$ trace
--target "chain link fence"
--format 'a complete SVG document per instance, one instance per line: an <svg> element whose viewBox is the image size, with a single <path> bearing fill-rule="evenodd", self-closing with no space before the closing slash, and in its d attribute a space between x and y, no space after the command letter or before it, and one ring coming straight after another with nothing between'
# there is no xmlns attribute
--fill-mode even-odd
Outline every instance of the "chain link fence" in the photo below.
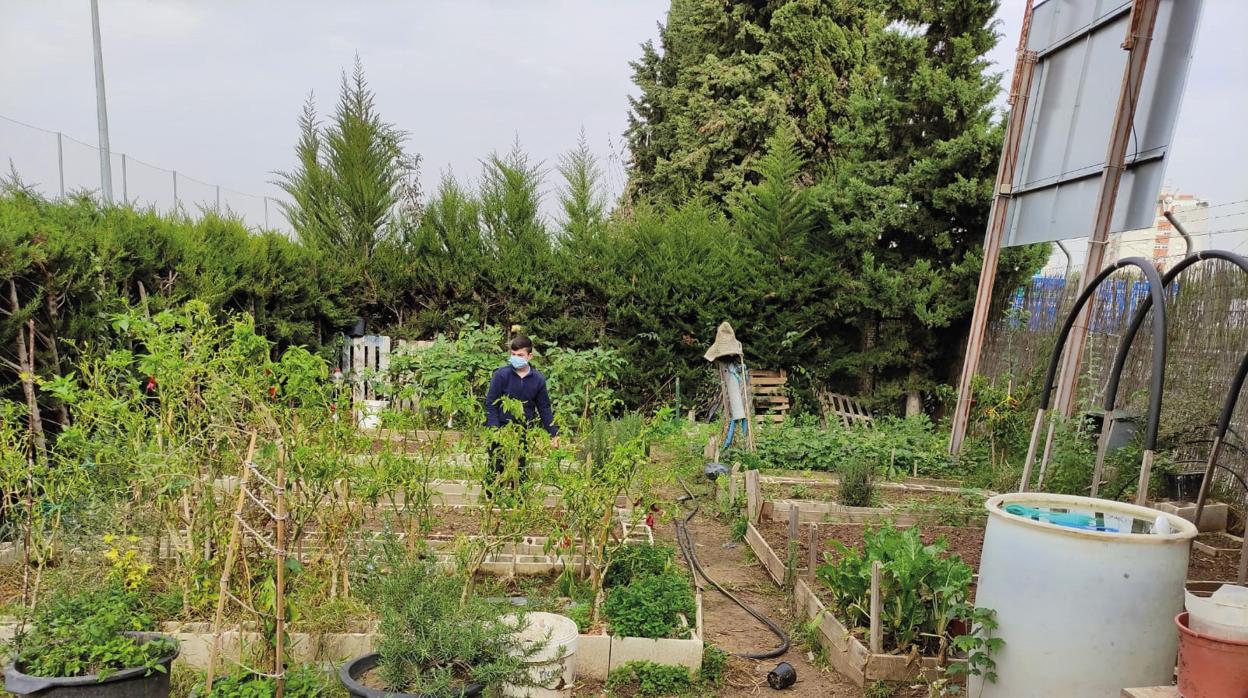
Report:
<svg viewBox="0 0 1248 698"><path fill-rule="evenodd" d="M290 234L292 230L277 198L241 192L191 177L179 171L161 168L114 151L110 155L114 199L132 206L197 218L205 212L216 212L240 219L250 228L258 230L275 230ZM44 129L0 116L0 176L6 179L16 174L24 185L51 199L84 192L98 197L102 189L99 148L58 132Z"/></svg>

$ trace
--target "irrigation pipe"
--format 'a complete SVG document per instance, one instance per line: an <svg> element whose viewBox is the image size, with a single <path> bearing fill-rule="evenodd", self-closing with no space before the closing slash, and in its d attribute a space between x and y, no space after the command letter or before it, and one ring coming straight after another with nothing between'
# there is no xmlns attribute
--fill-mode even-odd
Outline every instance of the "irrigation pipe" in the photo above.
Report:
<svg viewBox="0 0 1248 698"><path fill-rule="evenodd" d="M694 501L694 506L684 518L676 520L676 542L689 566L711 586L768 628L781 642L775 649L759 653L736 652L731 654L742 658L758 660L771 659L784 655L790 647L790 639L787 633L771 619L730 592L709 576L698 560L692 535L688 529L688 524L699 511L700 504L681 478L677 475L676 479L686 494L685 500Z"/></svg>

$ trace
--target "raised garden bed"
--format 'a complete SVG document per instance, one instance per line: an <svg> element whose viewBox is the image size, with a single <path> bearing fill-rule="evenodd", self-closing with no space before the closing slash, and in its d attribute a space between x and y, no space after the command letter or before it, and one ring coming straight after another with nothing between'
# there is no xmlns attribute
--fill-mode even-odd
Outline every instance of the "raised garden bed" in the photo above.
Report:
<svg viewBox="0 0 1248 698"><path fill-rule="evenodd" d="M630 661L644 660L667 665L683 666L695 671L701 665L703 650L702 598L700 592L695 592L697 612L689 638L668 638L658 639L610 636L603 631L578 635L577 670L579 676L605 681L610 671ZM372 652L378 636L375 622L362 623L359 632L310 633L290 632L288 650L292 663L338 664L350 658ZM179 641L181 650L177 663L201 671L208 667L213 636L210 622L165 622L160 629ZM250 647L262 642L264 636L259 632L234 628L221 633L223 656L238 656L241 644ZM0 621L0 641L11 641L18 626L17 621Z"/></svg>
<svg viewBox="0 0 1248 698"><path fill-rule="evenodd" d="M755 555L776 583L783 586L789 576L792 585L795 608L801 620L816 620L817 639L826 651L829 661L838 672L860 686L876 681L912 681L922 676L925 671L935 671L939 665L935 658L906 656L873 652L834 616L815 592L808 576L810 570L799 568L790 576L786 564L767 541L763 534L752 523L747 526L746 541Z"/></svg>

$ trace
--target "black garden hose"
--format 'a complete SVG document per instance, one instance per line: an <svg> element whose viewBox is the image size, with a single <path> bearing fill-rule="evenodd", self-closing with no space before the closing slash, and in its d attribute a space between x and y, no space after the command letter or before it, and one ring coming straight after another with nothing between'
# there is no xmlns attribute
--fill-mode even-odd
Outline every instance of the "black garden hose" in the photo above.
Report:
<svg viewBox="0 0 1248 698"><path fill-rule="evenodd" d="M693 507L683 519L676 519L676 542L690 568L703 578L707 583L764 625L780 639L780 644L774 649L758 653L735 652L730 654L743 658L759 660L776 658L785 654L791 645L788 633L768 617L724 588L708 575L701 565L697 557L693 538L687 525L698 512L700 504L681 478L677 477L677 481L687 494L686 499L694 503Z"/></svg>

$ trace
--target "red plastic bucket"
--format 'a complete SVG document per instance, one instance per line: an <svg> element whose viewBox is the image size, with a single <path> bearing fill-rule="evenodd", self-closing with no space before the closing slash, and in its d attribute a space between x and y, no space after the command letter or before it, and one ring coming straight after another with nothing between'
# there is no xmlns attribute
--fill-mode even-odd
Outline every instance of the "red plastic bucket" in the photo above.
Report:
<svg viewBox="0 0 1248 698"><path fill-rule="evenodd" d="M1219 639L1195 632L1188 627L1188 613L1184 612L1175 617L1180 633L1178 663L1178 691L1183 698L1248 698L1248 642L1239 642Z"/></svg>

